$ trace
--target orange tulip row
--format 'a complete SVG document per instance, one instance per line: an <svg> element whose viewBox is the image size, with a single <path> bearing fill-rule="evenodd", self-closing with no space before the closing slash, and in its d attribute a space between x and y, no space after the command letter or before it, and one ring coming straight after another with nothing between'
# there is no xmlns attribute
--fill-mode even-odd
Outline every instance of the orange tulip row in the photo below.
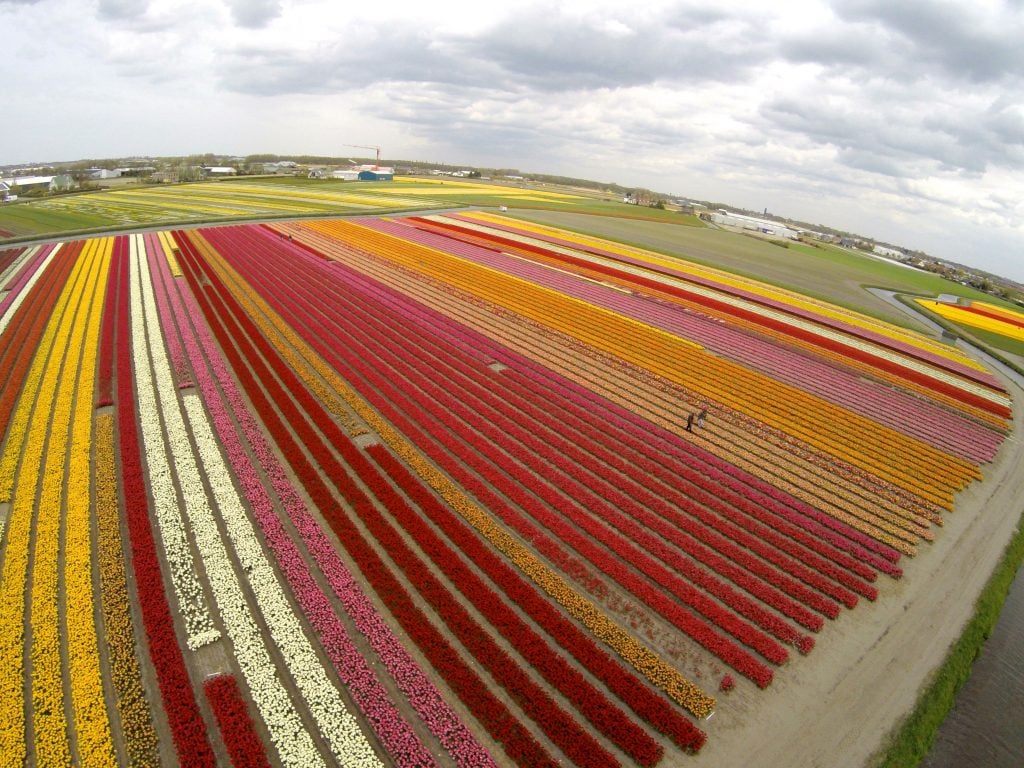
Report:
<svg viewBox="0 0 1024 768"><path fill-rule="evenodd" d="M336 416L354 413L393 449L471 525L549 595L642 675L697 717L705 717L713 711L715 700L612 622L514 538L485 511L464 494L458 486L437 469L354 390L315 354L301 338L258 297L245 288L245 283L212 248L205 254L211 264L232 288L234 295L268 338L309 386L329 384L329 389L318 395Z"/></svg>
<svg viewBox="0 0 1024 768"><path fill-rule="evenodd" d="M463 295L456 297L448 284L438 281L434 285L402 272L403 268L369 260L365 254L353 257L359 268L466 324L573 379L669 429L677 429L685 419L685 407L678 405L679 389L652 376L637 375L639 369L617 370L623 363L597 357L591 346L509 312L496 313ZM752 421L713 404L717 413L729 414L729 419L700 434L713 451L756 475L767 471L773 483L782 482L780 487L814 506L820 506L857 529L872 535L910 555L915 551L911 543L882 531L873 523L876 510L899 517L908 517L918 529L928 524L925 516L904 512L907 500L894 493L892 499L866 490L862 474L849 478L835 475L834 463L823 459L819 468L791 449L781 453L776 445L764 442L772 437L750 432ZM346 249L333 245L330 238L299 230L322 250L326 250L342 260ZM694 408L708 403L693 396L689 398ZM757 455L758 462L748 461L748 451ZM823 491L824 487L834 488L837 493ZM932 535L924 529L920 536ZM729 423L738 419L739 427Z"/></svg>
<svg viewBox="0 0 1024 768"><path fill-rule="evenodd" d="M974 466L825 401L697 349L690 342L560 294L441 251L415 245L346 221L331 224L335 233L372 252L439 279L558 330L562 330L609 353L756 418L835 457L874 474L946 508L951 506L953 492L963 487L977 472Z"/></svg>
<svg viewBox="0 0 1024 768"><path fill-rule="evenodd" d="M130 610L121 537L115 459L116 448L113 417L109 412L96 415L94 477L98 537L98 556L105 641L109 654L114 687L117 692L117 708L128 759L133 765L156 764L158 738L153 724L151 711L142 685L139 661L135 652L135 638Z"/></svg>

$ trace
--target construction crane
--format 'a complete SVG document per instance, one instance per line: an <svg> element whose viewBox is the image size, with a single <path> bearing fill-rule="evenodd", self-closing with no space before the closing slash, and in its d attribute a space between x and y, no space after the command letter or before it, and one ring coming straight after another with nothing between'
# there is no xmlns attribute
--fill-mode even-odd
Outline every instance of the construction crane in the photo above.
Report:
<svg viewBox="0 0 1024 768"><path fill-rule="evenodd" d="M379 146L359 145L344 144L343 146L358 148L362 148L371 149L375 150L376 154L376 161L374 166L374 170L379 169L380 165L380 157L381 149Z"/></svg>

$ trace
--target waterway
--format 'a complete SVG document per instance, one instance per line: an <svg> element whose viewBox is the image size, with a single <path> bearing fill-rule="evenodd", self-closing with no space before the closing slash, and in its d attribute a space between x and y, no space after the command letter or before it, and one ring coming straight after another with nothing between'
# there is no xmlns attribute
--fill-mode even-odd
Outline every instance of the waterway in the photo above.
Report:
<svg viewBox="0 0 1024 768"><path fill-rule="evenodd" d="M958 694L954 705L939 730L932 748L920 768L1019 768L1024 765L1024 569L1020 569L1012 584L996 625L973 665L970 676ZM1019 386L1024 387L1024 378L994 359L972 348L972 352L981 355L987 364L1010 378ZM935 330L941 330L938 326L897 301L890 291L872 290L876 294L913 315ZM1021 514L1020 508L1006 511L1017 516ZM1017 402L1016 409L1024 408L1024 403Z"/></svg>
<svg viewBox="0 0 1024 768"><path fill-rule="evenodd" d="M955 704L940 728L931 752L922 764L922 768L1018 768L1024 765L1024 579L1024 570L1018 572L993 633L984 645L972 668L971 675L959 693Z"/></svg>

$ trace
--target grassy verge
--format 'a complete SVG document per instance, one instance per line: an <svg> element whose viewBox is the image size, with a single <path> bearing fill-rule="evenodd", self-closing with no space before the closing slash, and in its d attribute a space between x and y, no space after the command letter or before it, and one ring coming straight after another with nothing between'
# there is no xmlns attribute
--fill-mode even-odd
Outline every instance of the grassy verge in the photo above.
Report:
<svg viewBox="0 0 1024 768"><path fill-rule="evenodd" d="M919 765L931 748L939 728L954 704L957 693L970 675L972 665L997 622L1008 592L1024 559L1024 515L1000 562L977 601L974 616L932 680L920 695L915 709L893 735L889 744L875 764L879 768L906 768Z"/></svg>

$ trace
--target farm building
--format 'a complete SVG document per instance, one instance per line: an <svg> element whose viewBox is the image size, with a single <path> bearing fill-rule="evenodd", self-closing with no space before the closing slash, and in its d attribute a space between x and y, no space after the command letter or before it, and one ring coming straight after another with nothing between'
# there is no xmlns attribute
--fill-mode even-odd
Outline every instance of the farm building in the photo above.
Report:
<svg viewBox="0 0 1024 768"><path fill-rule="evenodd" d="M330 177L334 179L346 181L355 181L359 179L359 171L348 169L336 169L331 172Z"/></svg>
<svg viewBox="0 0 1024 768"><path fill-rule="evenodd" d="M725 226L755 231L765 234L791 239L797 239L799 235L797 231L777 222L736 213L730 212L724 209L720 209L712 214L711 219L713 223Z"/></svg>
<svg viewBox="0 0 1024 768"><path fill-rule="evenodd" d="M379 167L375 168L364 168L358 171L358 180L363 181L393 181L394 177L394 172L393 168L385 167Z"/></svg>
<svg viewBox="0 0 1024 768"><path fill-rule="evenodd" d="M222 176L237 175L237 169L229 166L206 166L202 169L207 176Z"/></svg>

